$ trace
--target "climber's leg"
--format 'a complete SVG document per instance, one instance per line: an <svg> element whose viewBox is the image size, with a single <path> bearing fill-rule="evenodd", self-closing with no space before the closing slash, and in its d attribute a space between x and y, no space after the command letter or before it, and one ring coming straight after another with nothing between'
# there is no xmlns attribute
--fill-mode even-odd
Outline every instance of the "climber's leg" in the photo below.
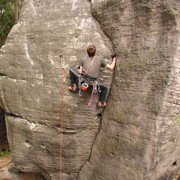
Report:
<svg viewBox="0 0 180 180"><path fill-rule="evenodd" d="M69 88L70 91L76 92L77 90L78 79L79 77L78 70L77 69L73 67L74 68L70 68L69 70L69 74L70 76L71 86Z"/></svg>
<svg viewBox="0 0 180 180"><path fill-rule="evenodd" d="M100 88L101 92L100 91L99 98L98 107L105 107L106 105L106 101L108 89L106 86L100 84L100 86L99 84Z"/></svg>

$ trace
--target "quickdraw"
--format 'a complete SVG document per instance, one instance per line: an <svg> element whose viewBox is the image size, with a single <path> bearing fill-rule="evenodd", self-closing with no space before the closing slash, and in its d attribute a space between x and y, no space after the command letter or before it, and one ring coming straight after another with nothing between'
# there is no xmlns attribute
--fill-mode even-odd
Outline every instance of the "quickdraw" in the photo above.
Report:
<svg viewBox="0 0 180 180"><path fill-rule="evenodd" d="M78 94L80 96L82 96L81 87L81 76L79 76L78 81L78 91L79 89Z"/></svg>
<svg viewBox="0 0 180 180"><path fill-rule="evenodd" d="M95 85L94 89L94 93L101 92L100 86L98 82L96 81L95 80L94 87Z"/></svg>
<svg viewBox="0 0 180 180"><path fill-rule="evenodd" d="M90 108L92 105L93 95L98 92L101 92L100 86L98 82L96 80L93 85L93 86L90 98L88 105Z"/></svg>

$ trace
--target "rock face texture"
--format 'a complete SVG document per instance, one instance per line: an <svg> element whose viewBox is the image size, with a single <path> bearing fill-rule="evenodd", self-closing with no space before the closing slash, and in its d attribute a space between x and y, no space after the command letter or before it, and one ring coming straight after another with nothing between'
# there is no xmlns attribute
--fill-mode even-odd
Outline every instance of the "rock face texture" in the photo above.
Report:
<svg viewBox="0 0 180 180"><path fill-rule="evenodd" d="M180 3L176 1L152 1L143 1L139 0L135 1L114 1L116 0L98 1L93 0L92 3L92 12L101 24L102 28L111 38L115 52L120 56L121 60L117 64L108 105L103 115L102 127L97 137L93 147L92 155L89 162L84 166L80 174L79 179L84 180L98 179L125 180L132 179L136 180L141 179L172 179L180 167L180 149L180 127L179 122L180 104L180 78L179 74L180 62Z"/></svg>
<svg viewBox="0 0 180 180"><path fill-rule="evenodd" d="M138 180L173 179L180 169L180 120L179 95L180 89L179 84L180 54L180 5L178 1L166 0L153 0L149 1L133 0L93 0L89 1L79 0L53 0L25 0L18 24L14 26L8 37L6 44L1 48L0 55L0 105L5 112L8 137L12 155L12 159L18 169L24 172L41 173L47 180L56 180L60 177L64 180L76 179L81 180ZM111 87L108 99L108 104L101 117L95 103L98 96L94 96L92 108L88 108L87 104L89 100L89 92L83 93L82 97L68 92L69 78L66 73L68 68L86 55L86 46L93 43L97 48L97 57L108 58L113 51L119 56L114 74L107 71L103 72L100 79L107 85ZM63 140L61 134L63 132Z"/></svg>
<svg viewBox="0 0 180 180"><path fill-rule="evenodd" d="M12 153L12 159L18 169L24 172L35 172L40 173L47 179L59 179L60 171L59 164L62 163L63 179L76 177L84 164L88 161L93 143L100 126L100 120L99 111L96 107L96 100L97 96L94 97L92 109L87 106L90 97L89 93L84 93L81 98L76 94L72 94L67 90L69 85L69 76L62 70L68 71L68 67L79 64L77 62L86 55L86 49L89 44L94 44L97 48L97 56L108 58L112 53L111 44L108 37L102 31L98 23L91 14L90 2L82 0L78 1L55 1L45 0L41 1L27 0L24 4L18 24L14 26L8 37L6 44L2 47L0 55L0 105L6 113L7 130L10 146ZM63 120L63 156L60 161L60 146L61 142L60 135L60 121ZM107 71L102 74L105 84L110 85L112 73Z"/></svg>

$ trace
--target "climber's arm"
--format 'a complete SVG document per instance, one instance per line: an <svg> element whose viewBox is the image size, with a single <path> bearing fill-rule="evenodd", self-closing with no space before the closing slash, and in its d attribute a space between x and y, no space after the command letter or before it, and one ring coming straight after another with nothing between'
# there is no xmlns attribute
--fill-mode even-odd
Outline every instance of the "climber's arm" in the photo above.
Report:
<svg viewBox="0 0 180 180"><path fill-rule="evenodd" d="M115 66L116 62L116 56L112 56L112 63L111 64L107 64L106 67L107 68L111 70L113 70Z"/></svg>
<svg viewBox="0 0 180 180"><path fill-rule="evenodd" d="M79 66L78 69L79 74L82 74L82 66Z"/></svg>

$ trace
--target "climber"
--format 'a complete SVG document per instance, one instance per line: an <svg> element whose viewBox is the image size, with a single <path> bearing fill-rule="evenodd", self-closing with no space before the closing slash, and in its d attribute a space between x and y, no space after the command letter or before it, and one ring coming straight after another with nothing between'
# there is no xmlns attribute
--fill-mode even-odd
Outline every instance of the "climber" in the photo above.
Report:
<svg viewBox="0 0 180 180"><path fill-rule="evenodd" d="M115 66L116 62L116 56L115 54L111 56L112 58L112 63L110 64L107 63L107 60L103 59L96 58L95 56L96 52L96 47L93 45L91 45L87 47L87 52L88 56L85 59L81 60L81 61L78 68L70 68L69 72L70 76L71 85L69 88L70 91L74 92L78 92L78 79L81 77L83 77L86 81L91 82L95 82L97 79L100 72L100 68L103 67L107 68L108 69L113 70ZM105 107L106 105L106 98L108 90L107 87L101 84L99 84L100 88L100 92L99 99L97 106L100 107Z"/></svg>

